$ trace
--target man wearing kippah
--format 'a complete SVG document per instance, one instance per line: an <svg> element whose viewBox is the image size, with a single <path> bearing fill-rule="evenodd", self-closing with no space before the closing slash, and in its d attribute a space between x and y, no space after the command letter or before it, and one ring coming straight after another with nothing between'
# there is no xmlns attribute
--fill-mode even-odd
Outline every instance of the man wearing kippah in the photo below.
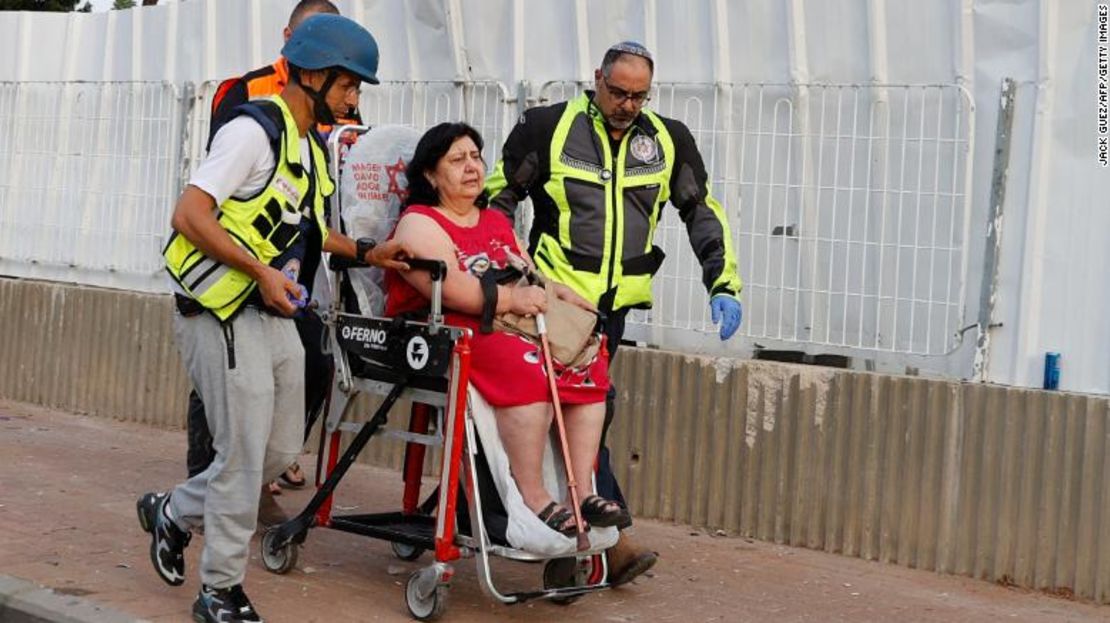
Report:
<svg viewBox="0 0 1110 623"><path fill-rule="evenodd" d="M710 194L707 172L690 130L682 123L644 108L650 97L655 62L647 48L631 40L609 47L594 74L595 86L573 100L527 110L505 142L501 159L487 181L492 205L513 218L518 203L531 195L535 216L529 236L529 251L538 269L594 303L605 316L610 357L614 356L623 335L628 310L652 307L651 282L665 255L653 242L662 209L668 201L677 209L702 270L703 283L710 298L711 316L723 341L729 339L739 327L743 313L739 297L742 287L724 207ZM625 528L615 548L608 550L609 582L615 586L627 583L653 566L659 554L632 542ZM604 437L598 464L598 494L627 506L610 468ZM611 385L607 402L605 431L611 424L616 391Z"/></svg>

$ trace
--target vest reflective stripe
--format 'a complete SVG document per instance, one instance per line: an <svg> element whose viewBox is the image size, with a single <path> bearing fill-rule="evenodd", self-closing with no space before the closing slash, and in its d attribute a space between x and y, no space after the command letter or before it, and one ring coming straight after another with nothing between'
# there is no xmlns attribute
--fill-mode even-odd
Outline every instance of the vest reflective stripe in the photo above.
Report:
<svg viewBox="0 0 1110 623"><path fill-rule="evenodd" d="M222 279L225 278L232 269L225 265L205 258L205 262L210 264L197 280L187 286L191 292L202 294L209 291Z"/></svg>
<svg viewBox="0 0 1110 623"><path fill-rule="evenodd" d="M334 184L328 175L325 153L316 139L309 139L312 173L307 173L301 164L300 141L292 115L279 96L268 100L276 109L271 108L269 114L276 116L279 112L281 121L275 141L275 168L266 186L249 199L230 198L221 205L217 214L217 220L233 241L261 262L268 264L297 240L303 210L308 207L326 240L327 230L324 215L324 199L334 192ZM175 232L171 236L163 253L168 271L186 293L222 320L229 318L239 309L256 284L249 276L202 253L185 237Z"/></svg>
<svg viewBox="0 0 1110 623"><path fill-rule="evenodd" d="M554 131L549 153L550 175L543 188L559 208L557 237L542 233L537 243L535 260L548 274L572 287L589 300L597 301L616 286L613 307L649 307L651 303L651 278L662 258L652 244L662 207L670 197L670 180L675 158L674 144L661 119L649 110L643 110L639 121L622 137L616 154L612 154L609 137L600 113L585 94L569 102Z"/></svg>
<svg viewBox="0 0 1110 623"><path fill-rule="evenodd" d="M196 262L186 271L181 275L182 283L191 291L202 291L206 289L199 286L212 275L212 273L224 265L203 255L201 260Z"/></svg>

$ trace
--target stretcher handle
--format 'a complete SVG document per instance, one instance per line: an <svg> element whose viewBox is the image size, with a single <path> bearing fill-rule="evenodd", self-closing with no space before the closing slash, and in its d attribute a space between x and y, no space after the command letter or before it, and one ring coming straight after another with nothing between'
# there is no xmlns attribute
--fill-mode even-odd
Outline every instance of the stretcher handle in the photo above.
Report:
<svg viewBox="0 0 1110 623"><path fill-rule="evenodd" d="M446 263L441 260L436 260L413 258L409 258L404 260L413 270L424 271L428 272L432 282L432 288L430 304L429 331L433 334L437 333L443 322L442 291L447 271Z"/></svg>
<svg viewBox="0 0 1110 623"><path fill-rule="evenodd" d="M446 278L447 267L445 262L441 260L419 259L414 258L403 260L413 269L428 272L432 281L442 281Z"/></svg>
<svg viewBox="0 0 1110 623"><path fill-rule="evenodd" d="M328 263L330 269L335 272L356 268L366 268L367 265L356 259L342 257L331 253Z"/></svg>
<svg viewBox="0 0 1110 623"><path fill-rule="evenodd" d="M447 271L445 262L441 260L415 259L406 259L404 260L413 270L427 271L430 275L432 281L444 281ZM329 267L334 271L350 269L367 268L366 264L359 260L355 259L342 257L332 254L329 259Z"/></svg>

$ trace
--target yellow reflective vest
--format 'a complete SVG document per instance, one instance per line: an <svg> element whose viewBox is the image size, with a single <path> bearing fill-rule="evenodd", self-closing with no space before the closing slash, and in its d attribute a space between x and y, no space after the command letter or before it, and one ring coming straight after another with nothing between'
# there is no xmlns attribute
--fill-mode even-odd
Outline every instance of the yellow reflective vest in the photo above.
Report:
<svg viewBox="0 0 1110 623"><path fill-rule="evenodd" d="M709 294L739 295L741 285L724 208L710 193L707 174L689 129L681 123L644 109L619 141L611 140L602 115L592 101L590 91L570 101L526 111L506 141L501 159L487 181L491 205L512 217L519 201L531 195L535 214L529 237L529 250L538 268L606 310L651 307L651 280L663 260L663 251L652 242L664 206L668 201L676 207L685 225L694 251L702 267L702 280Z"/></svg>
<svg viewBox="0 0 1110 623"><path fill-rule="evenodd" d="M334 192L334 184L327 170L326 152L315 132L310 132L311 173L301 163L300 139L296 124L285 102L278 95L264 100L254 100L240 107L239 114L247 114L262 125L273 146L276 165L267 185L250 198L230 198L220 205L217 214L218 222L234 241L262 263L268 264L298 240L302 218L314 218L324 238L328 235L324 213L325 199ZM183 235L173 231L163 253L167 271L186 293L224 322L239 311L257 284L251 277L202 253Z"/></svg>

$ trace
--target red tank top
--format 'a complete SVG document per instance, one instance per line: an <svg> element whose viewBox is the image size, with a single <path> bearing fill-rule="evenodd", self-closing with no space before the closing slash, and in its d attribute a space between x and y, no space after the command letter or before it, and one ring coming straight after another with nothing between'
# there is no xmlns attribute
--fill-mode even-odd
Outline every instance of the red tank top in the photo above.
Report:
<svg viewBox="0 0 1110 623"><path fill-rule="evenodd" d="M520 255L511 223L503 213L492 209L481 209L478 224L470 227L461 226L453 222L433 207L422 205L413 205L406 209L401 216L412 213L424 215L434 220L448 235L454 243L459 268L479 278L486 270L506 268L508 264L507 251ZM390 270L385 273L385 282L387 299L385 313L388 317L407 312L428 309L429 301L404 279L397 271Z"/></svg>

